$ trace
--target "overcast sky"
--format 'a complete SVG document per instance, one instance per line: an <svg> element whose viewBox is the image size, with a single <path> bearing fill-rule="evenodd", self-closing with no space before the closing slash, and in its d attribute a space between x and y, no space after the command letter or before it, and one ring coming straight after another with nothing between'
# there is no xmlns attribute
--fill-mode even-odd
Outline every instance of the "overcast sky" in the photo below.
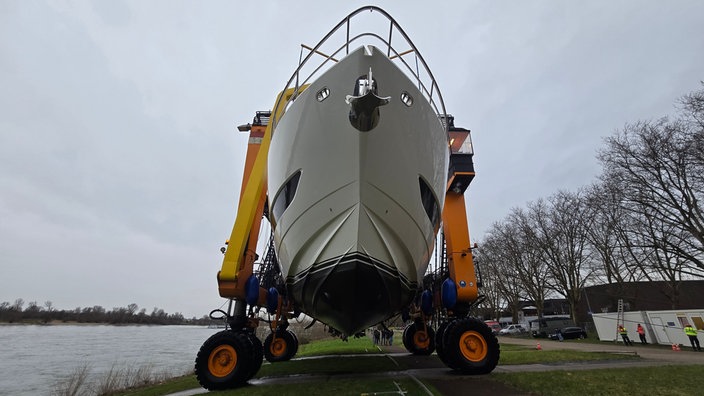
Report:
<svg viewBox="0 0 704 396"><path fill-rule="evenodd" d="M299 1L46 1L0 0L0 301L51 301L59 309L101 305L108 309L135 303L151 312L154 307L198 317L223 304L214 279L223 259L218 249L230 233L235 214L248 135L236 132L236 125L250 122L256 110L267 110L297 64L301 44L313 45L348 13L367 2ZM513 208L563 189L573 190L592 182L600 170L594 155L604 139L626 123L673 114L676 98L700 87L704 76L704 1L687 1L422 1L378 2L398 21L420 50L438 80L447 107L457 125L473 130L477 175L467 194L472 239L480 241L487 228Z"/></svg>

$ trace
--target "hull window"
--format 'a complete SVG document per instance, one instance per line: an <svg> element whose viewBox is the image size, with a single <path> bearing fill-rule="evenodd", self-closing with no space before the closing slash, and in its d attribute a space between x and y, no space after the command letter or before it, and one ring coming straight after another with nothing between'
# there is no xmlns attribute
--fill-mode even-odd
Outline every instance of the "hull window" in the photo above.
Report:
<svg viewBox="0 0 704 396"><path fill-rule="evenodd" d="M280 190L273 201L272 208L272 224L275 226L277 220L289 206L295 197L301 172L299 171L289 178L289 179Z"/></svg>
<svg viewBox="0 0 704 396"><path fill-rule="evenodd" d="M423 178L419 178L420 189L420 193L423 206L433 226L436 230L439 228L440 220L440 208L437 200L434 195L432 190Z"/></svg>
<svg viewBox="0 0 704 396"><path fill-rule="evenodd" d="M320 102L321 102L328 98L330 94L330 90L326 87L323 87L318 91L316 95L316 99Z"/></svg>
<svg viewBox="0 0 704 396"><path fill-rule="evenodd" d="M411 107L413 103L413 98L408 92L404 91L403 91L400 98L403 104L407 106L407 107Z"/></svg>

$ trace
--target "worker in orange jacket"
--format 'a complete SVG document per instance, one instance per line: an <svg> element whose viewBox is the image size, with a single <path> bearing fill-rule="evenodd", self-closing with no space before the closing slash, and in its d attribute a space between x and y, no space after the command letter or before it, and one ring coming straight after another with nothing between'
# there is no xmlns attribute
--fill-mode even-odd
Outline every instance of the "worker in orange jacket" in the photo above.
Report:
<svg viewBox="0 0 704 396"><path fill-rule="evenodd" d="M639 336L641 343L641 344L646 345L647 343L645 334L645 330L641 324L638 324L637 327L637 332Z"/></svg>

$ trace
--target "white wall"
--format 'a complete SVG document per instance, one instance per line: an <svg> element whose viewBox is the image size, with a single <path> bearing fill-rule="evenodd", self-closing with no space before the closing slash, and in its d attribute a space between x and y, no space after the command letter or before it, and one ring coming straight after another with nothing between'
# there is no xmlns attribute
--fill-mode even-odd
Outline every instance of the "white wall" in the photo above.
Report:
<svg viewBox="0 0 704 396"><path fill-rule="evenodd" d="M698 329L700 343L704 342L704 329L701 325L702 318L704 318L704 309L700 310L673 311L647 311L648 317L660 344L681 344L686 347L691 346L689 339L683 331L683 323L687 323L693 325L696 329L698 323L700 325Z"/></svg>
<svg viewBox="0 0 704 396"><path fill-rule="evenodd" d="M646 339L648 343L669 345L674 344L681 344L686 347L690 346L689 340L683 330L683 323L688 323L698 328L700 342L704 343L704 325L701 325L704 314L704 309L691 310L651 311L636 311L624 312L624 321L630 339L636 343L640 342L636 329L638 322L646 328ZM617 312L610 313L594 313L592 316L600 341L621 341L617 331Z"/></svg>
<svg viewBox="0 0 704 396"><path fill-rule="evenodd" d="M594 313L592 316L600 341L614 341L623 342L618 332L617 325L617 312L611 313ZM624 325L628 332L629 338L635 342L640 342L637 331L637 326L640 322L646 329L646 341L650 343L655 339L653 333L648 329L645 311L630 311L624 313Z"/></svg>

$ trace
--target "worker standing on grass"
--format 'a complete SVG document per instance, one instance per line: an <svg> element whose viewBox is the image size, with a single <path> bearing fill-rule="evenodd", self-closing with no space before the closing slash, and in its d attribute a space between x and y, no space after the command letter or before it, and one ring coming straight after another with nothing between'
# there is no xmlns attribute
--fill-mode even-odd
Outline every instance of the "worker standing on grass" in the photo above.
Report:
<svg viewBox="0 0 704 396"><path fill-rule="evenodd" d="M701 349L699 341L697 335L697 330L690 325L691 324L686 324L684 328L684 333L688 336L693 349L694 350L701 351Z"/></svg>
<svg viewBox="0 0 704 396"><path fill-rule="evenodd" d="M641 324L638 324L637 327L637 332L639 336L641 343L641 344L646 345L647 343L645 334L645 330Z"/></svg>
<svg viewBox="0 0 704 396"><path fill-rule="evenodd" d="M633 345L631 340L629 339L628 334L628 333L625 327L621 325L618 326L618 331L622 338L626 346L631 346Z"/></svg>

